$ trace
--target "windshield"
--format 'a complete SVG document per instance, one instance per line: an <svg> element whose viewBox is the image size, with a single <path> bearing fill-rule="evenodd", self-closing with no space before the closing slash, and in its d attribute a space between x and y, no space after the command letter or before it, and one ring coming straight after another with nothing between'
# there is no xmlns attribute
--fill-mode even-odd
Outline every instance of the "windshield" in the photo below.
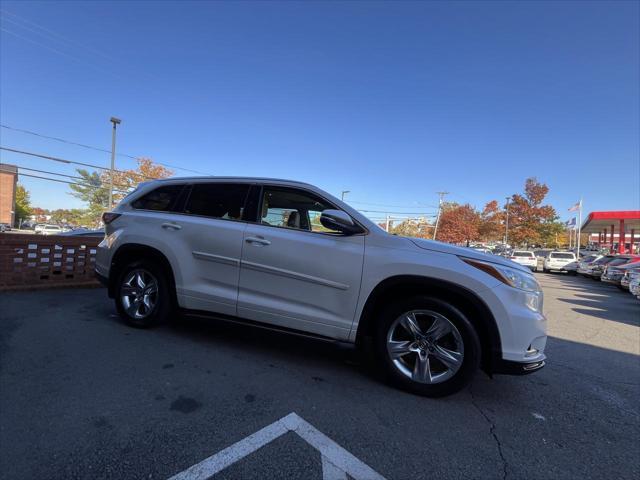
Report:
<svg viewBox="0 0 640 480"><path fill-rule="evenodd" d="M603 257L593 263L596 265L601 265L606 264L613 260L616 257L606 256L608 257Z"/></svg>

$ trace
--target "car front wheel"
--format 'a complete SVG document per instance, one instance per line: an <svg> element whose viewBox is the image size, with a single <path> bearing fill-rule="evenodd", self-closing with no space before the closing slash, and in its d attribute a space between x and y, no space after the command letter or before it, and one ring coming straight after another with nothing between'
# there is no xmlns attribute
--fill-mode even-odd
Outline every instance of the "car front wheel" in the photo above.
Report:
<svg viewBox="0 0 640 480"><path fill-rule="evenodd" d="M171 310L171 302L166 275L162 269L150 262L144 261L139 261L127 265L119 275L115 300L116 306L119 314L129 325L140 328L146 328L165 321L168 317Z"/></svg>
<svg viewBox="0 0 640 480"><path fill-rule="evenodd" d="M476 331L461 311L448 302L425 296L419 296L396 302L383 311L377 325L374 339L377 359L387 379L401 388L424 396L437 397L452 394L465 387L472 379L479 366L480 358L480 344Z"/></svg>

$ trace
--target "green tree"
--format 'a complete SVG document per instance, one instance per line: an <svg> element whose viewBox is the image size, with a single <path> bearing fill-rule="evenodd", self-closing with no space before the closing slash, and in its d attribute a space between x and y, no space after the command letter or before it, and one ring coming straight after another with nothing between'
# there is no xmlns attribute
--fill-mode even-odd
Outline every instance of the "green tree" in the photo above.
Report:
<svg viewBox="0 0 640 480"><path fill-rule="evenodd" d="M23 185L18 184L16 190L15 199L16 197L15 212L15 225L16 227L20 225L20 220L24 221L30 216L32 212L32 208L30 202L30 194Z"/></svg>

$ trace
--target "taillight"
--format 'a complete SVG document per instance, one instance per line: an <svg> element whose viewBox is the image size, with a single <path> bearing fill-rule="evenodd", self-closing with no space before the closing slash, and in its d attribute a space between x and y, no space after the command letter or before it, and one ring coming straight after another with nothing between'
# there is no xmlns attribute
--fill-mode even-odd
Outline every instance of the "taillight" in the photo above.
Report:
<svg viewBox="0 0 640 480"><path fill-rule="evenodd" d="M105 225L109 224L119 217L122 214L111 212L104 212L102 216L102 220Z"/></svg>

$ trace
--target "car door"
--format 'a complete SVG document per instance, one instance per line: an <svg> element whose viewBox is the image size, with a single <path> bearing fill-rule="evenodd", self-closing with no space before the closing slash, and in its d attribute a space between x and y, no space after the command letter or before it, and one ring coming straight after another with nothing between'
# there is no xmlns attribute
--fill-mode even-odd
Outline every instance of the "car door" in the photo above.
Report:
<svg viewBox="0 0 640 480"><path fill-rule="evenodd" d="M247 224L243 219L243 211L249 188L249 184L235 183L205 182L193 184L184 205L183 212L162 225L171 236L171 249L177 253L181 280L177 282L176 288L179 304L184 308L236 315L239 269L244 230Z"/></svg>
<svg viewBox="0 0 640 480"><path fill-rule="evenodd" d="M348 338L358 299L364 255L364 234L347 236L324 228L319 222L320 213L326 209L335 209L333 205L316 194L302 189L266 185L262 188L257 222L249 224L245 230L240 274L238 304L238 314L242 317L335 338Z"/></svg>

